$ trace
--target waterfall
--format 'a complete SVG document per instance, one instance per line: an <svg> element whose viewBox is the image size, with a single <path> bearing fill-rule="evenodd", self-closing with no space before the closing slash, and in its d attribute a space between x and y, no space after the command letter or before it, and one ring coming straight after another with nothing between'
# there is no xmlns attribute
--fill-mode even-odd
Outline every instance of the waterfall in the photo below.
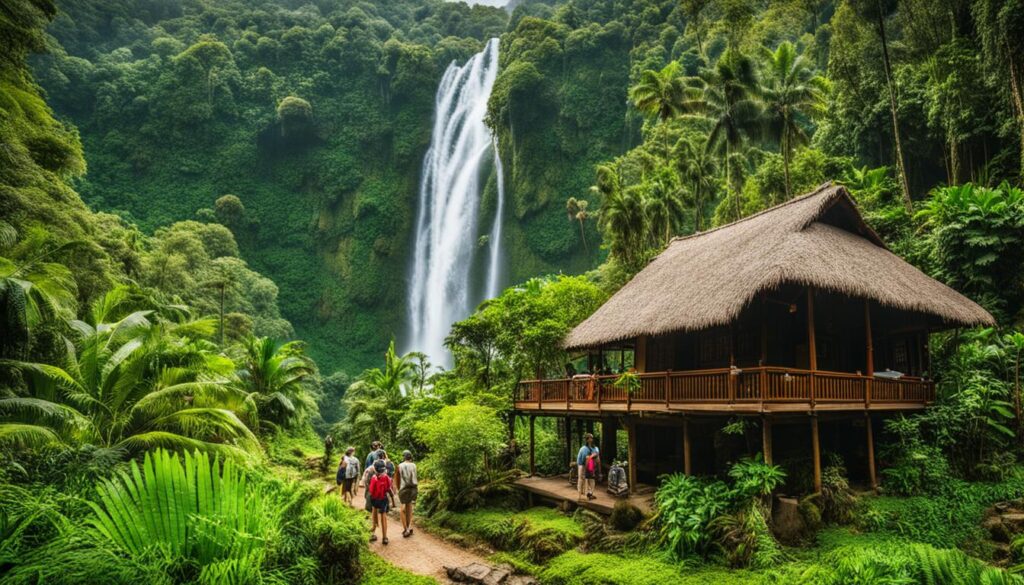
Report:
<svg viewBox="0 0 1024 585"><path fill-rule="evenodd" d="M497 194L496 210L492 228L489 238L490 256L487 281L486 298L495 298L501 291L500 283L501 269L501 239L504 203L504 187L503 166L498 151L496 139L493 144L494 156L494 164Z"/></svg>
<svg viewBox="0 0 1024 585"><path fill-rule="evenodd" d="M450 357L442 344L452 323L469 315L484 294L493 295L499 288L501 223L504 192L500 162L491 133L484 122L488 99L497 74L498 62L498 39L491 39L483 50L461 66L451 63L443 76L435 98L435 118L430 146L423 162L408 302L409 328L408 349L425 352L435 365L450 365ZM488 156L491 151L498 180L498 204L492 229L488 240L490 251L485 279L473 278L474 258L480 235L480 202L484 179L491 163Z"/></svg>

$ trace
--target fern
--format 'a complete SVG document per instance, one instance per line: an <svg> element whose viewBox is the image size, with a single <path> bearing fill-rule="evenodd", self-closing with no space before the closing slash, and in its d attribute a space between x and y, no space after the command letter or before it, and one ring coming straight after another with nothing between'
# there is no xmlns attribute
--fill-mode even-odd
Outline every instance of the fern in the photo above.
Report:
<svg viewBox="0 0 1024 585"><path fill-rule="evenodd" d="M276 512L263 499L259 491L250 488L246 477L230 459L221 463L203 452L186 453L183 459L162 449L146 455L141 467L133 462L129 470L98 485L99 503L89 502L95 514L90 523L101 535L133 555L158 546L172 556L183 556L204 564L227 558L257 557L266 542L273 538L278 525Z"/></svg>

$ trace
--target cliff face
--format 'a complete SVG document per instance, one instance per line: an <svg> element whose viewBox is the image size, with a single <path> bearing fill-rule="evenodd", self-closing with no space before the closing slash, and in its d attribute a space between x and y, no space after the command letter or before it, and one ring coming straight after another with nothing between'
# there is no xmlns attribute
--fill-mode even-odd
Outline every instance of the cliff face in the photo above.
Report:
<svg viewBox="0 0 1024 585"><path fill-rule="evenodd" d="M150 231L178 220L220 221L232 229L246 261L279 284L281 309L326 372L340 367L354 373L373 362L393 335L402 336L417 189L434 113L434 92L448 62L466 59L508 26L508 13L491 8L444 2L381 1L291 8L273 0L200 6L152 6L140 0L67 1L50 29L50 52L33 59L34 70L57 113L79 127L90 172L75 184L85 201L95 208L116 213ZM565 197L587 191L590 161L608 155L572 119L598 126L621 114L601 114L603 103L593 103L587 111L556 112L574 100L539 103L533 133L497 126L510 172L508 185L515 212L505 215L509 274L513 282L551 271L582 271L593 265L597 234L588 225L591 255L582 254L578 227L561 212ZM483 206L486 225L493 216L496 190L493 172L486 182ZM618 102L625 85L616 80Z"/></svg>

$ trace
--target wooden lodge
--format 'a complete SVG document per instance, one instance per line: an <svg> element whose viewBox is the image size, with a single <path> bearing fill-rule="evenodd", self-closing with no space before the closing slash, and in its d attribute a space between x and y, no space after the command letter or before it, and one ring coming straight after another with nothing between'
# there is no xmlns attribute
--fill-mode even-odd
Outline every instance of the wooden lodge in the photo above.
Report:
<svg viewBox="0 0 1024 585"><path fill-rule="evenodd" d="M727 420L753 417L761 425L755 448L770 462L782 452L808 454L815 490L820 489L822 448L845 455L849 467L876 487L874 432L880 418L895 412L920 410L935 399L928 349L929 334L947 328L993 324L986 310L897 257L863 221L850 194L841 186L825 185L813 192L723 227L677 239L565 339L566 348L585 358L588 371L567 378L521 381L515 395L516 412L530 419L530 473L534 474L533 426L536 416L560 418L568 458L579 445L579 432L599 422L602 452L615 454L617 429L626 430L630 486L655 482L658 475L669 472L713 473L722 471L723 446L715 434ZM635 371L635 379L618 383L621 370Z"/></svg>

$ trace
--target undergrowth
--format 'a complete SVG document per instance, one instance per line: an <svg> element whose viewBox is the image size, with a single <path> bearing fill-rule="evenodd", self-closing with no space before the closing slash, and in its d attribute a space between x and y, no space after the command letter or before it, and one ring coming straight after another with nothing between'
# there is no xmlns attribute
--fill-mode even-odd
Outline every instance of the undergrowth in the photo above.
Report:
<svg viewBox="0 0 1024 585"><path fill-rule="evenodd" d="M577 546L584 538L584 528L572 518L552 509L536 507L521 511L517 511L501 508L488 508L460 513L440 512L428 519L430 525L441 528L444 535L454 540L464 540L468 545L475 541L488 544L498 550L518 552L528 562L539 563Z"/></svg>

